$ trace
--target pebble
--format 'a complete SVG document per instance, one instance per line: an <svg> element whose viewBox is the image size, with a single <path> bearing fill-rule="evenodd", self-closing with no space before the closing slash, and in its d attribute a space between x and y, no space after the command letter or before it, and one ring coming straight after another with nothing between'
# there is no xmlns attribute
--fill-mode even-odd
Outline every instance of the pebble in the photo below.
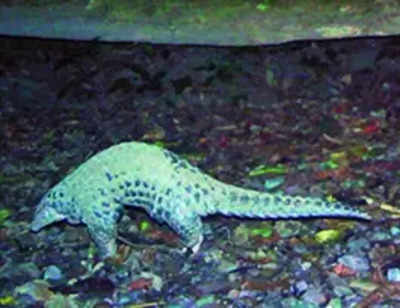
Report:
<svg viewBox="0 0 400 308"><path fill-rule="evenodd" d="M358 272L365 272L369 271L370 266L368 261L366 258L357 256L355 255L344 255L338 259L338 262Z"/></svg>
<svg viewBox="0 0 400 308"><path fill-rule="evenodd" d="M330 300L327 306L327 308L342 308L342 304L340 298L334 298Z"/></svg>
<svg viewBox="0 0 400 308"><path fill-rule="evenodd" d="M62 272L58 267L54 265L51 265L47 267L44 273L44 279L47 280L54 281L58 281L64 278L64 276Z"/></svg>
<svg viewBox="0 0 400 308"><path fill-rule="evenodd" d="M376 232L373 232L371 235L370 241L384 241L391 240L392 238L392 237L388 232L380 230L376 230Z"/></svg>
<svg viewBox="0 0 400 308"><path fill-rule="evenodd" d="M199 298L196 302L196 307L204 307L213 304L215 300L215 296L213 295L210 295Z"/></svg>
<svg viewBox="0 0 400 308"><path fill-rule="evenodd" d="M349 288L348 283L345 279L341 277L334 273L330 273L329 272L327 281L328 279L329 284L333 286L333 290L334 294L338 297L346 296L352 294L353 294L353 292L351 288Z"/></svg>
<svg viewBox="0 0 400 308"><path fill-rule="evenodd" d="M350 239L348 243L349 252L353 254L359 254L365 251L369 251L371 247L371 245L369 241L365 238L360 238L356 239Z"/></svg>
<svg viewBox="0 0 400 308"><path fill-rule="evenodd" d="M291 297L292 298L285 298L285 299L281 301L281 305L280 307L300 308L318 308L319 306L319 305L312 303L311 303ZM266 307L268 307L267 305Z"/></svg>
<svg viewBox="0 0 400 308"><path fill-rule="evenodd" d="M303 300L310 303L317 305L319 305L323 304L327 302L327 298L325 294L318 288L315 286L310 286L307 291L306 291L302 297Z"/></svg>
<svg viewBox="0 0 400 308"><path fill-rule="evenodd" d="M282 238L288 238L299 235L303 230L304 232L304 224L301 223L297 221L290 221L280 220L282 221L277 221L275 225L275 229L279 234Z"/></svg>
<svg viewBox="0 0 400 308"><path fill-rule="evenodd" d="M295 287L295 291L296 295L299 295L303 293L307 290L308 286L307 282L305 280L301 280L301 281L296 282Z"/></svg>
<svg viewBox="0 0 400 308"><path fill-rule="evenodd" d="M400 282L400 268L389 268L387 272L387 279L390 281L398 283Z"/></svg>
<svg viewBox="0 0 400 308"><path fill-rule="evenodd" d="M392 236L400 236L400 228L396 226L392 226L390 229L390 232Z"/></svg>

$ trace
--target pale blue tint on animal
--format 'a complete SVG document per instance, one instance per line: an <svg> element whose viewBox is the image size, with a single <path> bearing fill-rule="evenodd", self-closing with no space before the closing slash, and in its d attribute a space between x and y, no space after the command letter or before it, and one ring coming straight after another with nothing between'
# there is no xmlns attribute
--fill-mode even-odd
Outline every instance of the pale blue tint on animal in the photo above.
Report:
<svg viewBox="0 0 400 308"><path fill-rule="evenodd" d="M171 152L153 145L137 142L128 142L113 146L95 155L85 162L47 193L38 204L31 227L35 232L54 222L64 220L72 224L83 223L87 225L89 233L97 245L101 258L112 256L116 253L117 222L121 216L124 205L141 207L152 217L162 223L166 223L180 235L184 245L197 252L203 240L202 222L201 217L213 214L221 214L229 216L264 218L342 217L368 220L371 218L366 214L339 202L333 203L317 198L284 195L250 190L223 183L209 176Z"/></svg>

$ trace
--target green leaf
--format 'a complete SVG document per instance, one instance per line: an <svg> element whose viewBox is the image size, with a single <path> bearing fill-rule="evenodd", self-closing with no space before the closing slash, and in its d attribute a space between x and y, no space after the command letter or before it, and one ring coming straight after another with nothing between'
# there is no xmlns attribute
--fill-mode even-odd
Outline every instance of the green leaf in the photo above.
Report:
<svg viewBox="0 0 400 308"><path fill-rule="evenodd" d="M139 225L139 229L141 232L145 232L149 230L151 225L148 221L141 221Z"/></svg>
<svg viewBox="0 0 400 308"><path fill-rule="evenodd" d="M11 214L11 212L7 209L4 209L0 210L0 227L2 226L7 219Z"/></svg>
<svg viewBox="0 0 400 308"><path fill-rule="evenodd" d="M272 234L273 232L272 228L265 226L267 227L255 228L251 230L251 235L254 236L260 236L265 238L269 238Z"/></svg>
<svg viewBox="0 0 400 308"><path fill-rule="evenodd" d="M334 242L340 239L342 234L339 230L329 229L327 230L323 230L319 232L315 235L315 239L318 243L323 244L327 243Z"/></svg>
<svg viewBox="0 0 400 308"><path fill-rule="evenodd" d="M249 176L257 176L265 174L279 174L277 175L287 174L288 172L288 170L286 166L277 164L279 165L273 166L265 165L261 165L257 167L249 172Z"/></svg>

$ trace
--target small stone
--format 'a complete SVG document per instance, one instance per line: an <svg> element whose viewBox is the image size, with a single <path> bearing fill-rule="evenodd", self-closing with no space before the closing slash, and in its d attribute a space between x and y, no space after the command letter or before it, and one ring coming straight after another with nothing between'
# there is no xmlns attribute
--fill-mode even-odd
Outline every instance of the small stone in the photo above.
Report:
<svg viewBox="0 0 400 308"><path fill-rule="evenodd" d="M47 267L44 273L44 279L47 280L54 281L58 281L64 278L64 276L62 272L58 267L54 265L51 265Z"/></svg>
<svg viewBox="0 0 400 308"><path fill-rule="evenodd" d="M365 238L360 238L358 239L350 240L348 243L348 247L350 252L356 254L360 253L358 252L366 251L370 250L371 246L370 242Z"/></svg>
<svg viewBox="0 0 400 308"><path fill-rule="evenodd" d="M211 294L219 292L224 292L228 290L232 289L233 285L227 280L215 280L211 281L203 282L196 287L197 292L201 295L205 296Z"/></svg>
<svg viewBox="0 0 400 308"><path fill-rule="evenodd" d="M387 279L390 281L399 283L400 281L400 268L390 268L387 273Z"/></svg>
<svg viewBox="0 0 400 308"><path fill-rule="evenodd" d="M327 302L327 298L326 296L321 290L314 286L313 288L311 285L304 295L302 297L303 300L310 303L317 305L319 305L323 304Z"/></svg>
<svg viewBox="0 0 400 308"><path fill-rule="evenodd" d="M282 220L284 221L277 221L275 225L275 229L279 234L282 238L287 238L299 235L304 229L304 225L297 221L288 221Z"/></svg>
<svg viewBox="0 0 400 308"><path fill-rule="evenodd" d="M370 266L368 260L365 258L353 255L345 255L341 257L340 257L338 261L340 263L358 272L365 272L369 271Z"/></svg>
<svg viewBox="0 0 400 308"><path fill-rule="evenodd" d="M240 291L236 289L231 289L233 290L230 290L227 296L230 299L236 299L240 297Z"/></svg>
<svg viewBox="0 0 400 308"><path fill-rule="evenodd" d="M277 306L279 307L283 307L300 308L318 308L319 306L319 305L308 302L307 301L299 300L293 297L289 297L291 298L285 298L285 299L281 301L281 306Z"/></svg>
<svg viewBox="0 0 400 308"><path fill-rule="evenodd" d="M400 228L396 226L392 226L390 229L390 232L392 236L400 236Z"/></svg>
<svg viewBox="0 0 400 308"><path fill-rule="evenodd" d="M342 308L342 304L340 298L334 298L330 300L327 306L327 308Z"/></svg>
<svg viewBox="0 0 400 308"><path fill-rule="evenodd" d="M391 235L387 232L381 231L377 231L373 233L372 234L370 241L383 241L390 240L392 239Z"/></svg>
<svg viewBox="0 0 400 308"><path fill-rule="evenodd" d="M309 253L307 246L302 243L299 243L297 244L293 247L292 248L296 253L302 255L307 253L308 251Z"/></svg>
<svg viewBox="0 0 400 308"><path fill-rule="evenodd" d="M347 296L353 294L353 293L352 289L348 286L348 282L343 278L334 273L330 273L329 272L327 281L328 279L329 284L333 286L333 290L334 294L338 297Z"/></svg>
<svg viewBox="0 0 400 308"><path fill-rule="evenodd" d="M150 272L142 272L141 275L141 277L152 280L152 288L160 292L163 286L163 281L161 277Z"/></svg>
<svg viewBox="0 0 400 308"><path fill-rule="evenodd" d="M334 286L334 293L338 296L347 296L353 294L353 290L352 292L351 288L344 286Z"/></svg>
<svg viewBox="0 0 400 308"><path fill-rule="evenodd" d="M220 263L218 266L218 271L222 273L228 273L234 271L238 268L238 266L237 262L232 262L228 260L224 259L223 258L220 262Z"/></svg>
<svg viewBox="0 0 400 308"><path fill-rule="evenodd" d="M34 280L36 281L29 282L17 287L15 291L16 296L21 296L24 300L24 306L32 305L37 302L44 302L54 294L50 289L50 284L43 280Z"/></svg>
<svg viewBox="0 0 400 308"><path fill-rule="evenodd" d="M299 281L295 284L296 291L296 294L301 294L307 290L308 286L307 282L303 280Z"/></svg>
<svg viewBox="0 0 400 308"><path fill-rule="evenodd" d="M182 295L175 299L166 306L168 308L181 308L192 307L196 307L195 303L193 298L186 297L183 295Z"/></svg>
<svg viewBox="0 0 400 308"><path fill-rule="evenodd" d="M214 303L215 299L214 295L209 295L199 298L196 302L196 307L205 307Z"/></svg>

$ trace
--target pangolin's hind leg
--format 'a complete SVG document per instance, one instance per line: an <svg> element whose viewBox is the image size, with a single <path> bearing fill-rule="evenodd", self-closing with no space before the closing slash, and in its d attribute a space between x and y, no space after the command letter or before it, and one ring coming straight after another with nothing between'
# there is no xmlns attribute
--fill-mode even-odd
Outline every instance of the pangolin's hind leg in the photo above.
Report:
<svg viewBox="0 0 400 308"><path fill-rule="evenodd" d="M183 244L187 247L192 249L193 253L197 253L201 244L203 240L203 228L201 219L199 215L194 211L189 209L191 208L187 206L178 207L180 206L175 206L173 212L166 215L163 220L179 235Z"/></svg>

